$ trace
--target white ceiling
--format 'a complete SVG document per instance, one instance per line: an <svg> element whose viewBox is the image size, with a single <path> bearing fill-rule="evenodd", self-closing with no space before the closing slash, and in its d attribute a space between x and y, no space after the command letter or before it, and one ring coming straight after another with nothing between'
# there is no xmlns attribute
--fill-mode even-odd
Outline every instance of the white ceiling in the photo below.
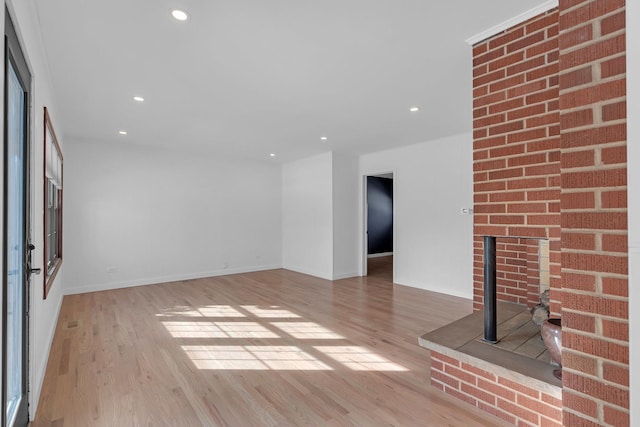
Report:
<svg viewBox="0 0 640 427"><path fill-rule="evenodd" d="M419 142L471 130L471 49L464 40L540 4L542 0L315 0L36 0L58 111L54 112L62 136L163 146L269 159L269 153L277 153L276 160L290 160L332 149L363 153ZM188 22L178 22L169 15L172 8L186 9L192 17ZM409 113L408 108L417 104L422 108L418 113ZM145 96L144 104L133 101L133 95ZM117 134L122 128L129 133L125 136Z"/></svg>

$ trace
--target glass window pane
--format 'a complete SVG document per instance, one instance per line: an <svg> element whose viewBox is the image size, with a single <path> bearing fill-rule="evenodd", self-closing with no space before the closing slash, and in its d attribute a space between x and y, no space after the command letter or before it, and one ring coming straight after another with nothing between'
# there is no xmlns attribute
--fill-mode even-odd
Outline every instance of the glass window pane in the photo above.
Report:
<svg viewBox="0 0 640 427"><path fill-rule="evenodd" d="M9 69L7 93L8 102L7 145L7 269L7 347L6 351L7 361L7 377L6 392L7 400L6 415L10 425L12 425L23 394L22 374L24 327L23 305L24 301L24 235L25 231L24 216L24 139L24 92L13 68L10 64Z"/></svg>

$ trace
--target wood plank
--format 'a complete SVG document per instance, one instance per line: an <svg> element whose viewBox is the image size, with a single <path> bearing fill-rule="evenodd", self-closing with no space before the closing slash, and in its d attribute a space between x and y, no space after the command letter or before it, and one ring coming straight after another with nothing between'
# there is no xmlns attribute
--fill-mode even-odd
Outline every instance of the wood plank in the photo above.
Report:
<svg viewBox="0 0 640 427"><path fill-rule="evenodd" d="M532 334L530 338L513 351L516 353L535 359L537 359L547 350L543 342L540 334L537 332Z"/></svg>
<svg viewBox="0 0 640 427"><path fill-rule="evenodd" d="M506 350L516 352L517 349L534 336L536 335L540 338L540 326L536 325L532 321L530 312L526 312L514 319L514 321L511 326L509 334L505 336L495 345Z"/></svg>
<svg viewBox="0 0 640 427"><path fill-rule="evenodd" d="M417 345L418 337L471 312L471 301L390 283L390 260L382 259L367 278L353 278L332 282L285 270L275 270L67 296L63 301L37 411L33 426L212 426L361 425L500 426L509 424L430 387L428 352ZM79 322L76 328L64 327L70 320Z"/></svg>

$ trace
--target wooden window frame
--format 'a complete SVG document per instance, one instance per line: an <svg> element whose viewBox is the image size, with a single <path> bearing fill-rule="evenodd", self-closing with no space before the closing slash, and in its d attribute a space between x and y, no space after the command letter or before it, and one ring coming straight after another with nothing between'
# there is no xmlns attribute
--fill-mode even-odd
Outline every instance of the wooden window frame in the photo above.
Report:
<svg viewBox="0 0 640 427"><path fill-rule="evenodd" d="M63 258L63 161L63 156L46 106L44 108L44 146L43 179L44 183L43 228L44 239L43 256L44 263L43 264L44 277L43 284L43 299L46 299L49 291L61 266ZM57 224L57 255L51 266L49 264L49 241L48 236L49 224L49 201L56 199L58 207ZM49 144L56 149L53 155L56 155L59 160L59 169L60 188L54 188L54 194L49 195L50 189L49 180L47 176L47 162L48 150ZM47 141L50 134L52 141Z"/></svg>

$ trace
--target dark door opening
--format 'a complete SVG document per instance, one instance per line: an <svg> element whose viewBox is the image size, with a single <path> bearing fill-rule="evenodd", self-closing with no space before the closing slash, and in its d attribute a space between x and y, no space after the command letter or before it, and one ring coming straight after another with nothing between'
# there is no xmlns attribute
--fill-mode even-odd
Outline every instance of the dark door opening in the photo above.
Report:
<svg viewBox="0 0 640 427"><path fill-rule="evenodd" d="M393 281L394 231L394 182L392 173L367 176L365 186L366 190L365 201L366 216L365 233L365 265L364 274L368 276L374 275Z"/></svg>

